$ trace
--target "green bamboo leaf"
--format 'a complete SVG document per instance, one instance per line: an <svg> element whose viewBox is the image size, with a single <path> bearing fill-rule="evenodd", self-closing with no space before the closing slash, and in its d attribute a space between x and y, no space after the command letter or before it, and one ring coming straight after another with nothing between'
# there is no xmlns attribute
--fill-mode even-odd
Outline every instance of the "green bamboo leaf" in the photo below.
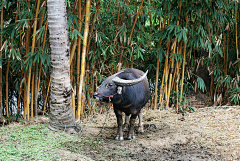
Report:
<svg viewBox="0 0 240 161"><path fill-rule="evenodd" d="M204 92L205 90L206 92L206 86L203 79L199 77L197 77L197 80L198 88Z"/></svg>

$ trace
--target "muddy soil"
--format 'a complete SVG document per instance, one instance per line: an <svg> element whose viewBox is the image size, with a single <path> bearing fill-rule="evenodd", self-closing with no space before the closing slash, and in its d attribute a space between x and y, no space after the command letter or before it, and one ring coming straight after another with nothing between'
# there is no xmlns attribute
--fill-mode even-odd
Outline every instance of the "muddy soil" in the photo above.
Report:
<svg viewBox="0 0 240 161"><path fill-rule="evenodd" d="M124 132L124 141L118 141L114 140L117 130L117 123L113 112L111 109L105 125L102 131L101 130L107 114L99 114L85 120L82 124L84 128L84 132L81 135L87 140L84 142L65 142L62 146L73 152L79 152L94 160L194 160L198 161L205 160L240 160L240 120L240 107L215 108L206 108L196 109L196 113L186 113L184 116L175 114L170 110L159 111L159 110L143 110L144 128L144 133L139 133L136 126L135 132L136 140L126 140L127 136L127 131Z"/></svg>

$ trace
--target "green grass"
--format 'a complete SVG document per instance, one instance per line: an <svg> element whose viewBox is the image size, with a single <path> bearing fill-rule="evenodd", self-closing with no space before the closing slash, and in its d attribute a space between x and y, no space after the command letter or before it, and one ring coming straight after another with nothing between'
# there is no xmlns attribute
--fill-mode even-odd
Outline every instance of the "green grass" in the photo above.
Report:
<svg viewBox="0 0 240 161"><path fill-rule="evenodd" d="M43 124L23 127L25 126L5 127L0 128L0 160L57 160L62 160L61 156L59 156L59 149L63 149L66 150L66 147L61 146L66 142L82 142L80 135L70 135L66 133L61 133L52 131L47 128L47 124ZM75 154L80 156L80 150ZM70 153L74 153L72 150Z"/></svg>

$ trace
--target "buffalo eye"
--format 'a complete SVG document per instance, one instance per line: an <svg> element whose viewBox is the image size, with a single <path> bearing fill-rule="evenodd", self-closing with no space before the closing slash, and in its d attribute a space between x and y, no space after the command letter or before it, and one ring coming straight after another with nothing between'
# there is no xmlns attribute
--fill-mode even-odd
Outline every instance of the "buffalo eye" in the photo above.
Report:
<svg viewBox="0 0 240 161"><path fill-rule="evenodd" d="M112 85L114 84L111 83L107 84L108 89L109 88L112 88L114 86Z"/></svg>

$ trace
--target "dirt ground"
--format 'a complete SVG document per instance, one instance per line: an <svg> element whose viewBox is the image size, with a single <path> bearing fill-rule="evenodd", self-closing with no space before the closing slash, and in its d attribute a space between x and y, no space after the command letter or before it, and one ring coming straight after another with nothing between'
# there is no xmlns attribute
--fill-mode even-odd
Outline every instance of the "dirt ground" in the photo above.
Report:
<svg viewBox="0 0 240 161"><path fill-rule="evenodd" d="M127 140L127 131L124 132L124 141L118 141L114 140L117 130L116 116L111 108L102 132L101 130L104 124L107 112L103 110L104 112L85 119L84 121L80 123L83 127L83 131L79 134L82 139L76 142L63 142L58 151L54 152L59 154L61 160L125 160L174 160L184 161L189 160L193 161L226 160L240 160L240 106L225 106L220 107L213 107L195 108L196 112L192 113L187 112L183 116L179 114L175 114L172 109L166 110L143 110L144 133L139 133L136 126L135 132L136 140ZM48 119L44 117L40 117L28 125L43 123L47 123Z"/></svg>
<svg viewBox="0 0 240 161"><path fill-rule="evenodd" d="M97 115L86 119L82 124L85 131L81 134L88 140L93 140L88 144L74 143L70 142L63 145L71 151L76 152L81 148L81 150L86 156L95 160L240 160L240 106L232 106L230 107L208 107L196 109L196 113L186 113L183 118L182 115L174 114L171 109L162 111L156 110L143 110L144 129L144 133L138 133L136 128L135 132L136 136L136 140L126 140L127 136L127 132L124 132L125 141L118 141L114 140L117 130L117 125L115 115L111 109L105 125L100 135L97 138L97 135L102 128L106 117L106 113Z"/></svg>

